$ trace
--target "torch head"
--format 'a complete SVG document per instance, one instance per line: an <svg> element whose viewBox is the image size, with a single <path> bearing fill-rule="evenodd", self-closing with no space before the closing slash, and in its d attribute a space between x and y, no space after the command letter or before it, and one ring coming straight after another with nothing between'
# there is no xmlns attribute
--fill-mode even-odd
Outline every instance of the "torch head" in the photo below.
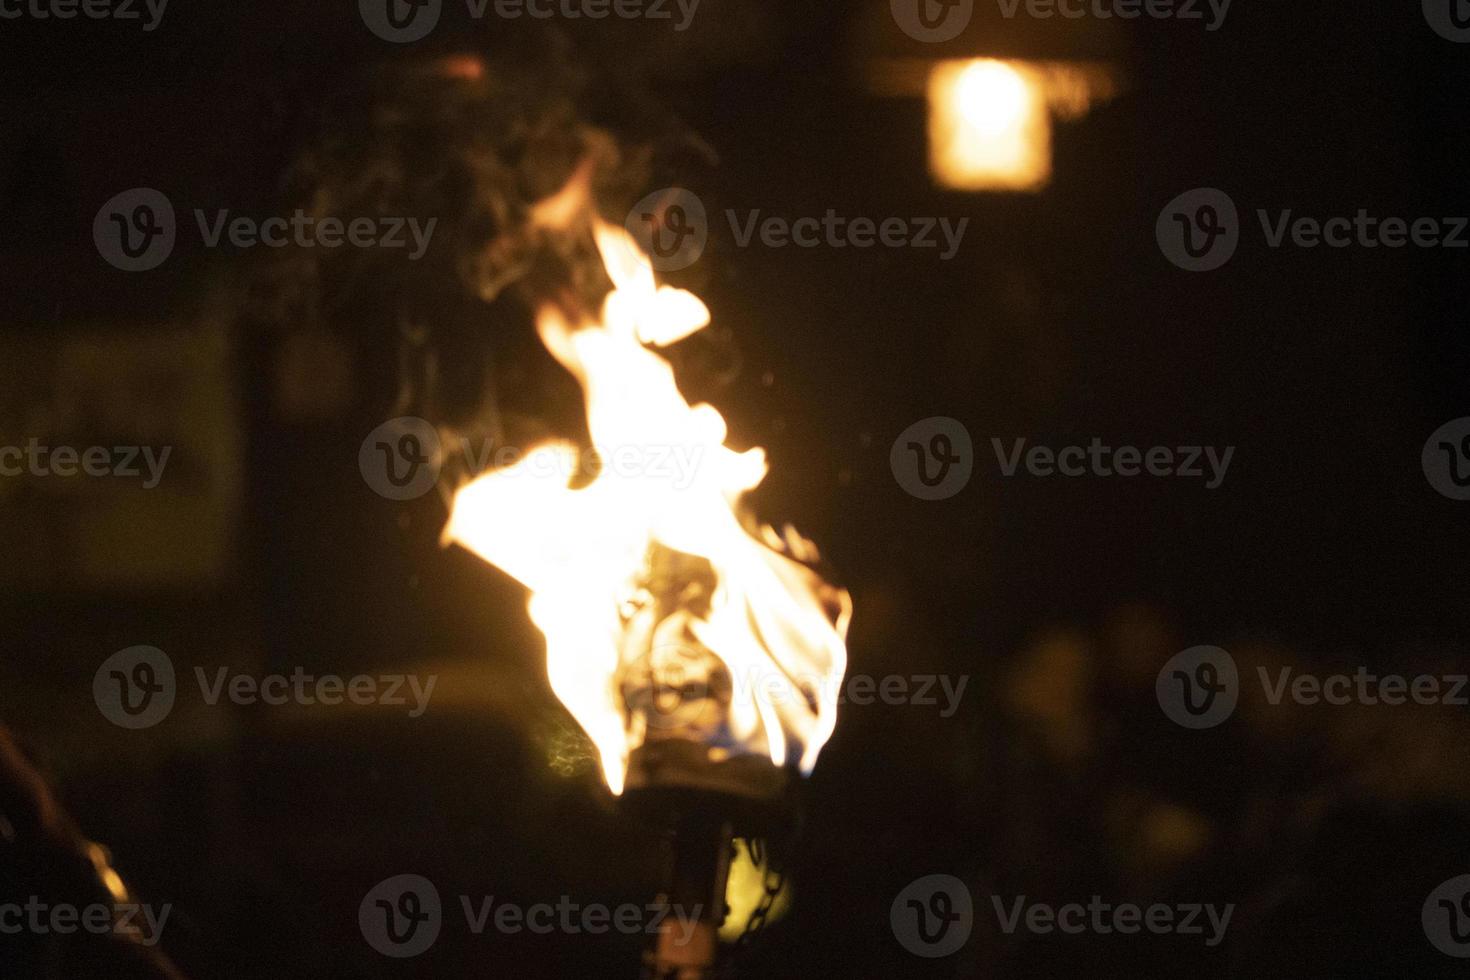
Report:
<svg viewBox="0 0 1470 980"><path fill-rule="evenodd" d="M697 624L707 621L718 578L707 560L657 546L650 551L647 569L633 600L626 605L622 665L618 685L629 728L639 743L630 753L627 786L630 807L644 812L678 814L707 811L728 815L738 836L763 833L782 819L791 777L785 768L774 765L767 756L743 751L730 726L735 679L725 661L698 640Z"/></svg>

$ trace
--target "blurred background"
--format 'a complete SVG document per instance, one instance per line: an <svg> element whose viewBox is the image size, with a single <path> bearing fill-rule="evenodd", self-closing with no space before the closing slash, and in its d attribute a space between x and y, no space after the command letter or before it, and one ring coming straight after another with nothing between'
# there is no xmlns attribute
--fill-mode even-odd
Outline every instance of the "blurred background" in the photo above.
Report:
<svg viewBox="0 0 1470 980"><path fill-rule="evenodd" d="M969 678L957 711L917 703L848 705L803 792L805 826L792 861L794 902L745 956L742 976L1033 977L1128 971L1141 976L1439 976L1464 967L1425 940L1419 909L1438 883L1467 872L1470 720L1462 706L1267 705L1255 672L1450 674L1466 672L1467 507L1426 482L1420 450L1435 429L1470 412L1466 253L1449 248L1269 248L1255 215L1463 216L1470 47L1445 39L1413 3L1236 4L1223 20L1004 18L979 3L971 31L932 45L907 36L888 5L702 0L685 31L655 20L476 21L450 2L431 38L384 42L350 3L169 5L154 31L126 21L19 18L0 21L0 444L172 446L166 477L152 490L124 478L0 477L0 717L77 821L146 901L173 904L162 945L188 977L633 976L642 937L506 934L465 929L456 896L530 902L649 902L660 887L647 831L617 808L545 677L543 645L517 583L465 551L440 547L444 499L380 497L358 470L362 439L410 402L458 423L492 404L511 434L553 429L579 413L577 388L548 360L524 314L474 295L462 262L505 228L486 228L485 186L538 197L566 177L556 134L585 123L618 138L626 171L605 202L613 221L650 190L687 187L709 210L710 243L695 266L669 276L706 299L714 327L672 356L689 393L717 404L737 446L766 446L773 470L755 499L761 517L801 528L854 598L850 673ZM1090 78L1085 111L1055 112L1046 175L1034 187L961 188L932 167L926 74L939 58L1034 59ZM440 236L422 260L205 246L193 210L260 216L317 212L438 215ZM1113 901L1235 904L1228 937L1004 934L988 897ZM208 705L191 682L194 671L437 676L430 709ZM1035 445L1235 446L1225 480L1002 477L990 439ZM741 246L724 215L824 216L969 219L959 249ZM358 931L358 903L378 881L412 872L436 882L449 920L433 950L410 960L383 958ZM1226 648L1241 667L1241 706L1224 725L1190 732L1159 711L1154 680L1170 657L1196 644ZM167 652L181 679L179 701L162 724L126 731L97 710L92 678L113 652L145 643ZM99 256L92 225L104 201L137 186L161 190L180 216L177 246L158 269L128 274ZM1240 248L1221 269L1189 273L1161 253L1154 227L1167 202L1200 186L1223 189L1240 209ZM974 932L958 953L926 960L896 939L889 907L911 881L935 873L962 879L975 899ZM889 448L909 425L939 415L960 421L974 440L974 478L947 500L918 500L894 478ZM444 364L442 390L412 383L427 348Z"/></svg>

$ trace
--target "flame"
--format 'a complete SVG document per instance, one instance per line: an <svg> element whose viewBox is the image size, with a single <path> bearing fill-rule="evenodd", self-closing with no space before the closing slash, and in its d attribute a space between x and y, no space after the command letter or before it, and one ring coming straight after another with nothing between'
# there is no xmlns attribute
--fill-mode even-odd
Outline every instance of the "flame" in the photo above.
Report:
<svg viewBox="0 0 1470 980"><path fill-rule="evenodd" d="M587 221L612 285L598 317L570 313L549 302L536 311L537 330L547 349L583 386L591 443L603 464L589 484L574 488L569 475L585 470L578 449L566 441L537 445L516 465L480 475L456 491L444 536L505 571L530 590L529 615L546 638L549 683L597 748L605 781L615 795L623 791L630 752L649 736L650 719L630 706L624 692L639 655L668 631L636 624L654 555L673 553L707 562L715 582L706 599L679 613L677 634L717 658L730 677L720 729L707 740L711 760L752 753L809 772L835 725L837 691L846 666L845 636L852 606L848 594L827 584L808 565L816 549L789 529L783 536L766 526L753 535L740 521L742 496L760 484L768 469L763 449L738 452L725 445L727 423L710 404L689 405L678 390L671 364L653 350L694 334L711 322L706 304L688 291L657 284L651 264L628 231L601 221L586 203L589 169L584 168L566 189L536 207L532 219L559 231Z"/></svg>

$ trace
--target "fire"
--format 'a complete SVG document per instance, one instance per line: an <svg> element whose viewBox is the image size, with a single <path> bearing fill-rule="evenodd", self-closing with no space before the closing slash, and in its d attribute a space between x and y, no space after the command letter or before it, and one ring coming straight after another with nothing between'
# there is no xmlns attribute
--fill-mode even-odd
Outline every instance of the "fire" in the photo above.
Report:
<svg viewBox="0 0 1470 980"><path fill-rule="evenodd" d="M657 283L650 261L627 230L602 222L588 204L586 169L567 189L536 207L535 219L560 231L588 226L613 286L596 317L547 303L536 312L537 331L546 348L582 384L592 445L601 466L588 467L570 442L549 442L535 447L516 465L480 475L456 490L444 536L512 575L530 591L529 614L546 639L549 684L596 746L606 784L617 795L624 787L630 753L670 722L630 691L651 690L653 699L688 685L690 665L708 687L695 701L710 761L755 754L808 773L835 726L837 692L846 666L845 638L851 599L808 567L816 549L792 531L746 530L741 499L762 482L768 466L761 448L739 452L725 445L727 423L710 404L689 405L677 387L671 365L655 349L681 340L710 324L709 310L695 294ZM571 475L592 469L592 480L578 486Z"/></svg>

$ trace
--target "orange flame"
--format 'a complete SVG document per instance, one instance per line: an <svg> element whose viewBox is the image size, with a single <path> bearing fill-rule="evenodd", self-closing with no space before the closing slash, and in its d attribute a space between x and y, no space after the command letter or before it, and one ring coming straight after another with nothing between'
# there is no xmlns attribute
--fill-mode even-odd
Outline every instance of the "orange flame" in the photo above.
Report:
<svg viewBox="0 0 1470 980"><path fill-rule="evenodd" d="M846 665L845 637L851 612L850 598L807 567L816 549L789 529L781 536L768 526L749 534L739 519L742 497L761 483L768 469L763 449L738 452L725 445L726 422L712 405L690 405L678 390L671 365L653 350L696 333L711 321L707 306L691 292L657 284L651 264L628 231L597 219L587 202L590 170L585 167L566 189L535 208L533 221L565 231L585 215L612 284L598 317L572 316L549 302L537 311L537 328L544 345L583 386L591 442L604 465L589 484L573 489L570 478L580 463L577 447L565 442L542 443L513 466L481 475L456 490L445 536L510 574L530 590L529 615L546 638L548 681L597 748L605 781L615 795L623 790L630 752L648 736L648 719L630 708L621 692L631 666L629 605L642 587L652 553L660 548L707 561L716 581L707 605L681 620L681 628L718 659L732 679L723 732L708 745L711 760L752 753L809 772L835 726L837 693Z"/></svg>

